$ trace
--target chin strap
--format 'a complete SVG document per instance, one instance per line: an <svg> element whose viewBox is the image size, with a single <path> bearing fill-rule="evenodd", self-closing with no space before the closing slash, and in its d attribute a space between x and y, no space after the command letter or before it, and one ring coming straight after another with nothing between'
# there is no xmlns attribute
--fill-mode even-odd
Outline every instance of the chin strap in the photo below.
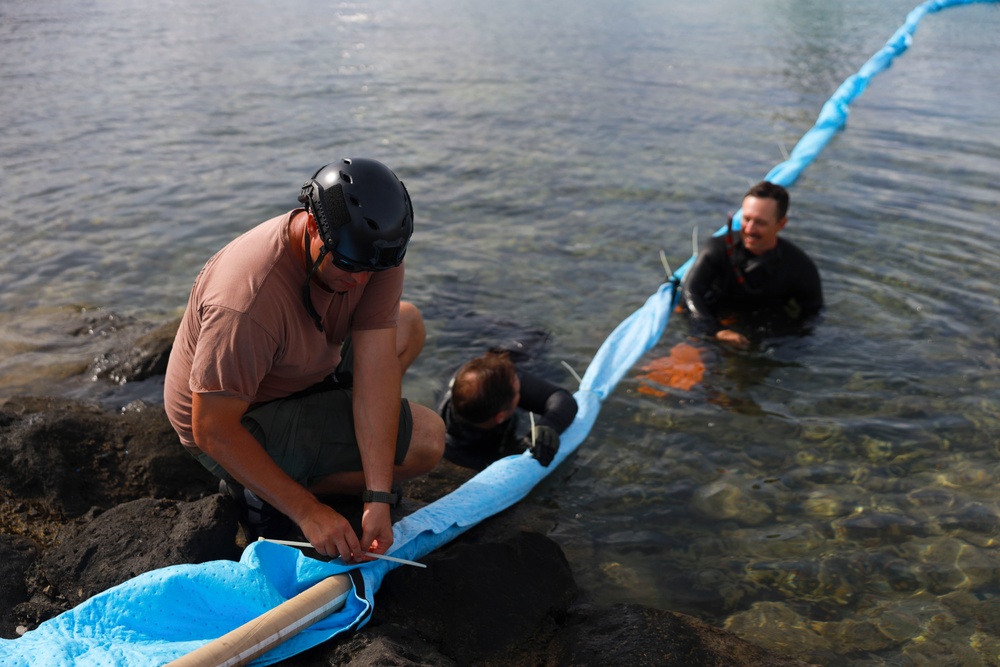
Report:
<svg viewBox="0 0 1000 667"><path fill-rule="evenodd" d="M314 263L311 257L311 246L307 227L304 233L305 260L306 277L302 290L302 296L305 307L320 332L324 331L322 320L312 303L310 286L312 278L327 252L325 244Z"/></svg>

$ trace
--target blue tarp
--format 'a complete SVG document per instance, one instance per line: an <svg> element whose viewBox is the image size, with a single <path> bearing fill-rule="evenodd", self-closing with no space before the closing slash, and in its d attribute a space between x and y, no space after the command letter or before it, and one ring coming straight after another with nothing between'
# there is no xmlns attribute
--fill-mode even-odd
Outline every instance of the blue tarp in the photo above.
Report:
<svg viewBox="0 0 1000 667"><path fill-rule="evenodd" d="M252 662L253 666L272 664L366 623L382 578L397 564L381 560L350 568L305 558L297 549L259 541L247 547L239 563L227 561L175 566L147 573L97 595L15 640L0 640L0 665L11 667L158 666L178 658L262 614L327 577L355 568L362 575L365 589L349 596L346 606ZM579 408L575 421L562 436L560 451L550 467L542 468L527 454L499 460L452 493L405 518L394 526L395 542L391 555L416 560L442 546L478 522L513 505L577 449L592 427L603 401L640 357L661 339L676 299L676 288L690 264L691 259L609 335L590 364L575 395ZM766 179L789 187L845 124L850 103L863 92L872 76L886 69L908 46L922 16L952 6L1000 0L931 0L913 10L891 40L854 75L846 80L824 107L815 125L802 137L788 159L771 170Z"/></svg>
<svg viewBox="0 0 1000 667"><path fill-rule="evenodd" d="M259 541L246 549L239 563L223 561L169 567L146 573L97 595L20 637L0 644L0 665L7 667L94 667L163 665L257 617L323 579L349 568L303 557L297 549ZM371 602L352 594L341 610L268 653L257 664L270 664L307 649L342 632L352 630L368 618Z"/></svg>

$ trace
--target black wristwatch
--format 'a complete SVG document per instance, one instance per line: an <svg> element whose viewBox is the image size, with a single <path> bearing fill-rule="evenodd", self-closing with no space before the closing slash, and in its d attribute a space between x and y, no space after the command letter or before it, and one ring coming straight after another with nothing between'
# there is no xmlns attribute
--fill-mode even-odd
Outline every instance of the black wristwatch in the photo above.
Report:
<svg viewBox="0 0 1000 667"><path fill-rule="evenodd" d="M385 503L394 506L397 501L397 495L390 492L385 492L366 490L362 494L362 501L365 503L373 503L371 502Z"/></svg>

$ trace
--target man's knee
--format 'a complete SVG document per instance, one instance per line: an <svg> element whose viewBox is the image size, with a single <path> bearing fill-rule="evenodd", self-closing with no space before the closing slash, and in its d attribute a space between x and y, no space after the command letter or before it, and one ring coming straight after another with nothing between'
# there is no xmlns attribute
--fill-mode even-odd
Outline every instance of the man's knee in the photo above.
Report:
<svg viewBox="0 0 1000 667"><path fill-rule="evenodd" d="M411 403L413 426L410 444L402 465L412 475L419 475L430 471L437 465L443 455L445 438L445 428L443 420L435 412L424 406Z"/></svg>

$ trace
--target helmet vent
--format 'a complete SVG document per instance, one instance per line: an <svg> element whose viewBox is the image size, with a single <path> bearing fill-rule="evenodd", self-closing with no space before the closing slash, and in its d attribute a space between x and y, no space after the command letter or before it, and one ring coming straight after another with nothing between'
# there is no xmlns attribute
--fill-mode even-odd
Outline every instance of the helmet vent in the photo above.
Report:
<svg viewBox="0 0 1000 667"><path fill-rule="evenodd" d="M361 205L360 201L354 196L350 194L348 198L351 204L357 207L360 207Z"/></svg>
<svg viewBox="0 0 1000 667"><path fill-rule="evenodd" d="M365 220L370 228L375 231L379 231L379 227L377 223L373 220L369 218L365 218Z"/></svg>
<svg viewBox="0 0 1000 667"><path fill-rule="evenodd" d="M349 184L353 184L353 180L350 174L344 171L340 171L339 175L340 175L341 180Z"/></svg>

